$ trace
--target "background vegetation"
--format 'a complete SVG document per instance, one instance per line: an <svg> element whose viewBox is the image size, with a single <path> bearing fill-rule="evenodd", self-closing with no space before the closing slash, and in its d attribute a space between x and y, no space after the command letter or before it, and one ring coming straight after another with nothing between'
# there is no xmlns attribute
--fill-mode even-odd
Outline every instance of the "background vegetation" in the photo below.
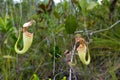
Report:
<svg viewBox="0 0 120 80"><path fill-rule="evenodd" d="M84 11L84 7L83 5L76 2L78 0L71 0L67 2L66 0L62 1L56 5L56 4L51 7L46 7L44 12L44 10L38 5L45 3L46 2L41 2L37 0L23 0L23 2L14 4L15 3L11 0L0 0L0 80L37 80L37 76L41 80L46 80L50 79L59 80L64 80L69 77L69 70L70 68L66 61L66 58L64 53L66 49L72 50L74 43L74 39L75 33L80 33L85 39L88 44L91 56L91 63L87 66L83 65L77 55L73 56L76 63L75 67L72 69L76 72L72 74L72 80L76 80L74 79L81 80L119 80L120 78L120 28L119 24L120 20L120 1L118 0L115 1L117 2L113 4L111 2L116 0L102 0L102 5L95 4L94 3L95 7L90 5L87 10L85 9ZM24 23L29 21L29 20L33 19L36 21L36 25L34 25L30 31L34 33L34 39L32 45L28 51L25 54L21 55L16 54L15 50L14 49L14 45L17 39L18 33ZM112 25L118 21L118 24L111 28L109 27ZM22 49L22 38L19 44L19 45ZM107 28L108 30L96 32L95 31L106 29ZM110 9L110 7L113 7L113 10ZM51 8L50 12L48 9ZM75 24L74 20L74 18L76 22L77 21ZM68 18L68 23L66 21ZM36 79L34 78L36 75ZM92 1L94 1L97 3L95 0Z"/></svg>

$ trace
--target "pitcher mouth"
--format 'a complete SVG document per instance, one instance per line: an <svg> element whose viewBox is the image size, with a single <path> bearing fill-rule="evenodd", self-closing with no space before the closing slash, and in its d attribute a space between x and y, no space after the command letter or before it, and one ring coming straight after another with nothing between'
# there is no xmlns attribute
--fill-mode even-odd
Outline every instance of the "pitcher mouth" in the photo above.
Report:
<svg viewBox="0 0 120 80"><path fill-rule="evenodd" d="M23 33L28 37L34 36L33 35L33 33L27 31L30 26L32 26L32 25L35 21L36 20L32 20L28 22L23 25Z"/></svg>
<svg viewBox="0 0 120 80"><path fill-rule="evenodd" d="M32 37L33 35L34 34L27 31L26 30L23 34L27 37Z"/></svg>

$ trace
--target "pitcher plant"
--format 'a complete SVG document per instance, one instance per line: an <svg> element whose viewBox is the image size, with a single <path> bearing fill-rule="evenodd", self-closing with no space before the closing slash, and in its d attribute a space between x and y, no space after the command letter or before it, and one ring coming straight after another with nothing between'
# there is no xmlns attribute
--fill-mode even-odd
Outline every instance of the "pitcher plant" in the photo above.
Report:
<svg viewBox="0 0 120 80"><path fill-rule="evenodd" d="M28 22L23 25L22 34L23 32L23 46L22 50L19 50L17 46L20 39L21 32L19 33L18 38L15 44L14 48L17 54L24 54L30 47L32 43L33 39L33 33L31 33L27 31L30 26L32 26L32 24L36 21L32 20Z"/></svg>

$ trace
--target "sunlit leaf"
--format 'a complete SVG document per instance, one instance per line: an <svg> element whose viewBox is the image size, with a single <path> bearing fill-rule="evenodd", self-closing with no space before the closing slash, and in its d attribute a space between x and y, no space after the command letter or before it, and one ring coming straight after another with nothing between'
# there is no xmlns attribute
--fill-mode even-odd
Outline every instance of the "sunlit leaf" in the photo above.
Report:
<svg viewBox="0 0 120 80"><path fill-rule="evenodd" d="M35 74L32 75L34 76L33 80L39 80L39 77Z"/></svg>
<svg viewBox="0 0 120 80"><path fill-rule="evenodd" d="M68 8L68 2L65 0L63 6L65 10Z"/></svg>
<svg viewBox="0 0 120 80"><path fill-rule="evenodd" d="M88 0L79 0L79 4L82 10L83 15L86 15L87 1Z"/></svg>
<svg viewBox="0 0 120 80"><path fill-rule="evenodd" d="M64 76L62 80L67 80L66 76Z"/></svg>
<svg viewBox="0 0 120 80"><path fill-rule="evenodd" d="M3 58L10 59L14 59L14 57L9 55L4 55Z"/></svg>
<svg viewBox="0 0 120 80"><path fill-rule="evenodd" d="M97 6L97 3L93 1L89 2L89 3L87 7L87 10L91 10Z"/></svg>

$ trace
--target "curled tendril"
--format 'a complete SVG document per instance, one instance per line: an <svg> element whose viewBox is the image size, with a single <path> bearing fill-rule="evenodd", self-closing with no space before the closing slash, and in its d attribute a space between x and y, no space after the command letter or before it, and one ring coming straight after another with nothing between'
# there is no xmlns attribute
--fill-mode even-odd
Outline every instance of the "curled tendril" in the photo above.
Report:
<svg viewBox="0 0 120 80"><path fill-rule="evenodd" d="M29 27L30 26L34 23L32 22L36 22L33 20L31 20L31 21L24 24L23 27L23 46L22 50L19 50L17 46L20 39L21 32L20 32L17 40L15 44L14 48L16 52L16 53L20 54L24 54L30 47L32 43L33 39L33 33L28 32L27 30Z"/></svg>

